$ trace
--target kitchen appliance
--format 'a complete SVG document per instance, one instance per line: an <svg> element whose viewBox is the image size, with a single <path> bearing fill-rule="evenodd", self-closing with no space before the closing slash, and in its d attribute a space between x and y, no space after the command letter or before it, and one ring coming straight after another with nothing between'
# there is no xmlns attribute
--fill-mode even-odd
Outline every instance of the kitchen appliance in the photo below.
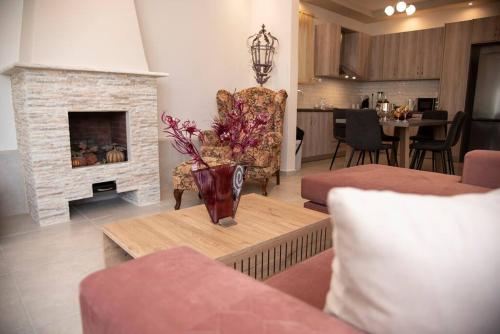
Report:
<svg viewBox="0 0 500 334"><path fill-rule="evenodd" d="M421 112L428 111L432 111L437 110L437 103L438 99L436 98L417 98L417 111Z"/></svg>
<svg viewBox="0 0 500 334"><path fill-rule="evenodd" d="M465 127L461 153L462 158L466 152L477 149L496 150L500 150L500 48L500 44L492 45L474 45L471 50L471 62L469 82L467 95L466 106L467 121Z"/></svg>

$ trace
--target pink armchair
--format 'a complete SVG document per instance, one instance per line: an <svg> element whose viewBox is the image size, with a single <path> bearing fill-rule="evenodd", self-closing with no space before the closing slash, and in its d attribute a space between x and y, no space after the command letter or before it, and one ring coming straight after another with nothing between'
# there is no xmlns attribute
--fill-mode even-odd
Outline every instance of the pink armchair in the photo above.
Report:
<svg viewBox="0 0 500 334"><path fill-rule="evenodd" d="M267 196L267 185L270 178L275 174L278 185L280 181L279 175L280 167L280 156L283 128L283 118L286 105L287 93L283 90L276 92L267 88L257 87L253 87L235 93L234 95L227 91L223 90L219 90L217 94L217 103L219 116L222 118L232 109L235 98L243 100L244 104L245 112L248 118L255 118L258 113L268 113L270 117L268 124L267 132L263 137L259 146L248 151L241 160L252 164L247 171L247 178L258 181L261 185L263 194ZM202 156L212 157L218 159L231 159L231 152L229 147L223 145L212 130L204 131L205 141L201 148Z"/></svg>

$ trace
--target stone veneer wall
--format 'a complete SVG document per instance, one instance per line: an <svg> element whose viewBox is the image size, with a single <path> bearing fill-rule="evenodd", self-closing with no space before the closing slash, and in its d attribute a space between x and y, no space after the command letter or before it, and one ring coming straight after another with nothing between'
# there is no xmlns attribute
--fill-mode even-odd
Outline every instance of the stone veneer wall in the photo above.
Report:
<svg viewBox="0 0 500 334"><path fill-rule="evenodd" d="M71 70L47 69L16 67L11 73L11 78L18 144L22 159L25 176L25 182L28 206L33 219L43 225L58 223L69 221L69 201L92 197L92 183L116 180L117 191L125 199L137 205L146 205L160 202L158 143L157 90L156 77L139 74L128 74ZM73 169L71 165L68 111L126 111L128 119L128 162L85 167Z"/></svg>

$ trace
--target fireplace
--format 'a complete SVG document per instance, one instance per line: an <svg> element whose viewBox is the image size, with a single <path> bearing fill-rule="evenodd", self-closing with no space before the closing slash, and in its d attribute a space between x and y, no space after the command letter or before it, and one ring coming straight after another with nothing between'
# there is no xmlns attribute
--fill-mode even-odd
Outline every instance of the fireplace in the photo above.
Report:
<svg viewBox="0 0 500 334"><path fill-rule="evenodd" d="M42 225L69 222L69 202L93 197L95 185L101 185L112 182L118 196L138 206L156 204L160 199L158 148L157 78L165 75L158 73L117 72L18 64L3 73L11 75L11 80L18 144L23 163L28 206L33 219ZM86 167L75 166L71 156L82 158L89 153L95 154L95 158L85 158ZM119 157L110 158L107 153L114 147L123 154L123 160Z"/></svg>
<svg viewBox="0 0 500 334"><path fill-rule="evenodd" d="M72 168L105 164L116 163L128 161L127 152L127 113L122 111L114 112L68 112Z"/></svg>

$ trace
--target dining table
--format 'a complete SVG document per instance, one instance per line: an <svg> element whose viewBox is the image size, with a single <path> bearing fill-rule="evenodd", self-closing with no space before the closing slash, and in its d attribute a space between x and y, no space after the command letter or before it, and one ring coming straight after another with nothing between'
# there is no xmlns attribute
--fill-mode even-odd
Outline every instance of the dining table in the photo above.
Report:
<svg viewBox="0 0 500 334"><path fill-rule="evenodd" d="M423 126L433 127L433 131L434 139L443 140L446 138L446 131L447 125L452 121L444 120L413 118L406 120L399 120L389 119L385 120L381 117L379 124L384 127L390 127L394 128L394 135L399 137L398 155L399 155L398 163L399 167L410 168L411 157L410 156L410 143L411 129ZM436 169L441 170L442 168L440 159L436 159ZM346 119L339 118L334 121L338 123L345 123Z"/></svg>
<svg viewBox="0 0 500 334"><path fill-rule="evenodd" d="M414 118L405 121L399 120L380 120L380 125L384 127L394 127L394 135L399 137L399 148L398 146L399 164L400 167L409 168L411 160L410 153L410 136L411 128L427 126L428 127L433 127L434 139L443 140L446 138L446 126L451 122L447 120L423 119ZM437 170L441 169L440 163L441 163L440 159L436 159Z"/></svg>

